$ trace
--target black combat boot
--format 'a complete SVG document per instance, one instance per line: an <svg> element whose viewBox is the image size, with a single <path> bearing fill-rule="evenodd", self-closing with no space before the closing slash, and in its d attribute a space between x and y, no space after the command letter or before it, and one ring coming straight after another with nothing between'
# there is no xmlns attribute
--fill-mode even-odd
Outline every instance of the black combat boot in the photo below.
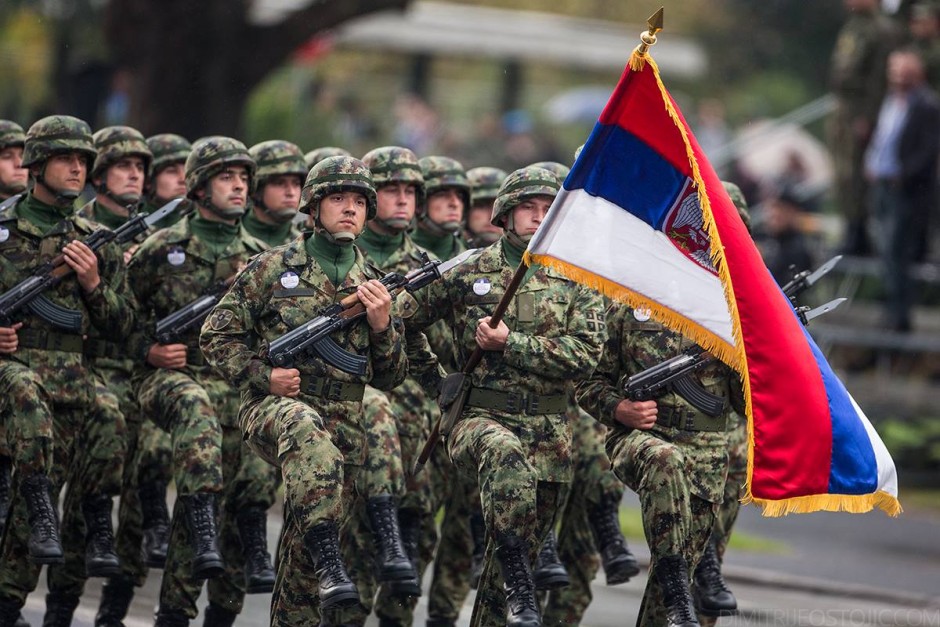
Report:
<svg viewBox="0 0 940 627"><path fill-rule="evenodd" d="M684 557L677 555L671 555L658 560L653 570L663 593L663 601L668 613L669 627L696 627L700 625L695 612L689 587L689 580L688 567Z"/></svg>
<svg viewBox="0 0 940 627"><path fill-rule="evenodd" d="M11 491L12 485L12 462L11 458L4 456L0 456L0 531L4 527L9 510L12 495Z"/></svg>
<svg viewBox="0 0 940 627"><path fill-rule="evenodd" d="M154 627L188 627L189 623L189 618L182 612L178 610L167 610L159 609L156 614L155 618Z"/></svg>
<svg viewBox="0 0 940 627"><path fill-rule="evenodd" d="M150 481L139 485L138 492L141 505L143 534L141 547L143 560L147 566L155 568L164 568L167 554L170 531L170 519L166 501L166 483Z"/></svg>
<svg viewBox="0 0 940 627"><path fill-rule="evenodd" d="M541 621L535 594L535 588L528 556L528 549L523 541L515 535L503 537L496 550L495 554L503 576L507 607L506 627L541 627Z"/></svg>
<svg viewBox="0 0 940 627"><path fill-rule="evenodd" d="M22 603L14 599L0 599L0 627L20 627L20 622L22 619L20 612Z"/></svg>
<svg viewBox="0 0 940 627"><path fill-rule="evenodd" d="M637 560L627 546L627 542L622 533L619 522L619 500L608 499L589 511L589 520L596 546L601 557L607 585L615 585L627 582L639 573Z"/></svg>
<svg viewBox="0 0 940 627"><path fill-rule="evenodd" d="M50 495L51 483L46 474L34 473L23 479L20 489L26 505L30 530L28 549L30 560L35 564L60 564L64 562L64 557L59 535L59 529L57 515Z"/></svg>
<svg viewBox="0 0 940 627"><path fill-rule="evenodd" d="M194 555L192 562L192 576L197 579L205 579L214 578L222 575L224 571L224 563L218 547L218 538L216 516L216 495L212 493L198 493L191 495L179 497L183 502L187 526Z"/></svg>
<svg viewBox="0 0 940 627"><path fill-rule="evenodd" d="M210 602L206 609L204 617L203 627L232 627L237 617L237 613Z"/></svg>
<svg viewBox="0 0 940 627"><path fill-rule="evenodd" d="M124 627L122 622L127 614L134 595L134 585L132 581L124 577L115 577L108 580L103 587L98 611L94 623L95 627Z"/></svg>
<svg viewBox="0 0 940 627"><path fill-rule="evenodd" d="M377 553L376 563L378 578L380 582L411 580L416 579L416 572L403 545L399 523L396 499L390 495L380 495L368 499L366 506L371 530Z"/></svg>
<svg viewBox="0 0 940 627"><path fill-rule="evenodd" d="M433 618L429 617L426 622L426 627L456 627L456 620L449 618Z"/></svg>
<svg viewBox="0 0 940 627"><path fill-rule="evenodd" d="M237 513L236 519L245 559L246 593L251 594L260 594L273 592L275 581L275 572L267 546L266 526L267 510L262 506L248 506Z"/></svg>
<svg viewBox="0 0 940 627"><path fill-rule="evenodd" d="M737 603L735 597L728 587L721 573L721 567L714 542L710 541L694 573L694 581L693 594L696 610L703 616L711 617L730 616L737 613Z"/></svg>
<svg viewBox="0 0 940 627"><path fill-rule="evenodd" d="M79 603L79 597L55 592L49 592L46 596L46 609L43 620L42 627L70 627L75 610Z"/></svg>
<svg viewBox="0 0 940 627"><path fill-rule="evenodd" d="M540 550L533 575L536 589L541 591L562 588L570 585L570 580L567 572L558 555L555 531L551 530L545 540Z"/></svg>
<svg viewBox="0 0 940 627"><path fill-rule="evenodd" d="M410 577L406 579L390 581L385 584L389 595L396 597L418 597L422 594L420 582L418 575L419 545L422 517L418 512L410 509L404 509L398 511L398 518L401 541L402 545L411 565Z"/></svg>
<svg viewBox="0 0 940 627"><path fill-rule="evenodd" d="M472 589L477 589L482 573L485 556L486 540L486 530L485 521L481 510L478 506L470 515L470 528L473 544L473 549L471 567L471 575L470 584Z"/></svg>
<svg viewBox="0 0 940 627"><path fill-rule="evenodd" d="M121 573L119 560L115 548L111 514L112 500L108 495L95 495L86 497L82 503L83 514L86 527L86 553L85 560L86 576L91 577L107 577L116 576Z"/></svg>
<svg viewBox="0 0 940 627"><path fill-rule="evenodd" d="M319 595L321 611L339 607L348 607L359 603L359 591L350 578L340 555L338 529L335 522L329 521L318 524L305 533L303 539L305 547L311 555L319 582Z"/></svg>

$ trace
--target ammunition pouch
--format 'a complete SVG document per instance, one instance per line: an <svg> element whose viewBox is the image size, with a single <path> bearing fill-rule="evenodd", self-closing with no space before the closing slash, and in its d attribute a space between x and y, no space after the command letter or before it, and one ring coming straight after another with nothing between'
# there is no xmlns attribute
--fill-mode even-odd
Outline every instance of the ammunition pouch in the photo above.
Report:
<svg viewBox="0 0 940 627"><path fill-rule="evenodd" d="M302 374L300 388L301 393L326 399L326 400L358 402L362 401L365 389L364 384L341 381L326 377L318 377Z"/></svg>
<svg viewBox="0 0 940 627"><path fill-rule="evenodd" d="M84 340L82 335L59 333L26 329L21 329L17 334L19 348L77 353L82 353L84 348Z"/></svg>

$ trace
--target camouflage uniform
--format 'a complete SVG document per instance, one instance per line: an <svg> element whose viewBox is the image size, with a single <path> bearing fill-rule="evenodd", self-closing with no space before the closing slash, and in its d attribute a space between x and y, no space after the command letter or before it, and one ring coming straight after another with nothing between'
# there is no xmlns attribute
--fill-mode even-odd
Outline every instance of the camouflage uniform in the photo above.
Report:
<svg viewBox="0 0 940 627"><path fill-rule="evenodd" d="M198 328L187 330L174 342L188 346L186 367L180 370L158 369L147 364L137 375L139 400L143 414L172 436L173 448L173 473L178 495L173 514L169 547L163 576L157 625L172 624L197 616L196 600L202 587L202 578L211 577L208 585L210 604L229 615L239 613L245 592L244 557L235 520L238 506L236 477L243 461L243 449L236 422L238 394L207 364L198 347ZM200 212L148 237L134 253L127 272L138 301L142 327L132 341L135 356L145 363L150 348L157 342L153 334L155 322L179 310L234 275L254 253L238 235L239 226L207 221ZM186 164L187 194L206 212L219 213L211 199L198 200L196 193L227 166L244 166L252 178L255 165L243 144L228 137L208 137L196 142ZM221 530L215 528L217 496L221 495ZM204 554L210 563L202 572ZM221 556L214 545L217 532Z"/></svg>
<svg viewBox="0 0 940 627"><path fill-rule="evenodd" d="M839 209L846 220L846 252L853 254L868 254L866 223L869 213L867 205L867 186L863 165L864 154L874 127L886 86L886 65L888 54L898 44L895 28L890 18L881 14L876 7L872 12L859 11L852 14L839 33L831 61L830 74L830 87L836 98L836 109L829 121L829 143L836 171L836 196Z"/></svg>
<svg viewBox="0 0 940 627"><path fill-rule="evenodd" d="M31 560L27 546L33 543L30 520L47 519L50 526L44 532L44 544L58 532L50 494L55 500L68 473L76 467L78 450L94 450L90 441L88 416L94 412L96 393L94 377L83 361L84 336L96 328L117 339L127 335L133 322L128 302L124 264L120 249L111 242L97 250L100 285L87 295L72 274L44 293L52 302L81 314L80 330L64 332L34 314L25 314L16 353L0 356L0 406L14 450L15 482L17 488L0 550L0 624L12 624L28 593L35 588L41 565ZM32 274L31 269L54 258L67 242L83 239L99 227L95 224L72 214L73 194L46 187L57 196L57 206L42 204L32 193L0 214L0 289L5 291ZM35 123L27 134L24 165L39 165L42 178L46 160L54 154L78 152L90 164L95 154L88 124L70 116L50 116ZM87 463L87 493L96 496L98 514L107 516L107 530L110 534L110 498L105 495L101 468L114 464L107 451L108 459L98 459L98 465ZM42 557L43 562L61 562L61 555ZM37 498L42 509L52 515L36 514Z"/></svg>
<svg viewBox="0 0 940 627"><path fill-rule="evenodd" d="M12 460L12 450L7 440L5 426L0 416L0 530L4 525L9 505L11 484ZM17 147L22 149L25 142L25 133L22 128L14 122L6 120L0 120L0 151ZM9 186L0 180L0 203L15 195L25 191L18 186Z"/></svg>
<svg viewBox="0 0 940 627"><path fill-rule="evenodd" d="M615 474L640 496L645 534L652 556L652 563L637 625L668 625L668 619L662 579L671 582L671 591L685 583L684 594L688 595L689 574L701 556L712 530L718 505L722 502L728 462L727 412L716 418L710 418L671 391L657 400L658 420L651 430L631 430L613 419L615 407L623 400L622 384L626 377L642 371L678 354L693 344L650 319L648 314L614 303L608 310L607 325L609 338L599 365L590 379L578 385L576 398L581 406L609 428L606 447ZM736 408L743 405L738 378L721 362L715 362L691 376L707 391L733 401ZM691 597L683 598L691 608Z"/></svg>
<svg viewBox="0 0 940 627"><path fill-rule="evenodd" d="M571 480L571 434L566 415L568 385L588 373L598 357L605 337L601 298L548 269L532 267L502 319L510 329L504 352L484 352L480 365L470 376L472 388L460 419L446 439L447 452L458 470L478 479L488 535L487 556L471 622L475 625L506 624L507 598L493 559L497 556L505 573L511 574L511 612L526 610L536 612L529 566L550 528L554 525L564 484ZM436 320L447 320L452 326L461 364L477 346L475 337L479 319L491 314L512 277L525 245L513 232L417 295L419 305L414 315L406 320L407 328L422 329ZM559 187L554 175L541 169L530 168L514 172L503 184L494 211L493 223L503 227L504 215L529 196L554 195Z"/></svg>
<svg viewBox="0 0 940 627"><path fill-rule="evenodd" d="M426 202L417 208L416 228L413 234L414 242L419 246L433 253L441 260L451 259L468 248L460 237L462 223L442 225L436 223L428 217ZM463 212L464 218L470 206L470 185L463 167L458 161L447 157L432 156L423 158L419 161L425 184L426 199L442 189L457 189L463 200Z"/></svg>
<svg viewBox="0 0 940 627"><path fill-rule="evenodd" d="M301 231L292 220L297 212L271 212L264 206L263 199L264 186L271 177L283 175L292 175L299 178L301 186L309 169L306 165L300 148L294 144L281 140L269 140L252 146L248 151L259 166L256 175L256 190L253 195L252 202L253 208L242 221L243 237L256 239L259 251L286 244L298 236ZM263 222L256 216L259 212L269 215L269 222Z"/></svg>
<svg viewBox="0 0 940 627"><path fill-rule="evenodd" d="M267 343L311 319L355 290L357 285L380 276L366 264L363 255L354 249L350 270L336 286L307 247L322 245L331 238L318 225L319 200L335 188L361 190L368 200L370 218L375 214L375 197L369 170L357 159L335 157L319 162L309 173L302 197L302 210L312 209L318 233L306 233L286 246L259 254L241 275L203 326L201 345L206 355L231 383L242 390L243 398L239 419L244 438L253 451L281 469L285 482L285 520L279 545L278 570L271 616L272 625L315 625L320 618L318 587L340 580L343 593L357 594L338 557L338 528L348 514L355 494L356 476L366 457L365 427L361 415L361 402L366 382L380 389L390 389L403 381L408 363L403 350L400 324L395 317L383 333L373 333L363 321L330 336L344 348L370 359L364 376L350 375L312 355L302 356L295 365L302 377L300 396L291 398L270 394L270 367L262 358Z"/></svg>
<svg viewBox="0 0 940 627"><path fill-rule="evenodd" d="M119 514L138 505L135 485L131 485L132 455L135 450L140 418L131 378L135 362L124 343L110 341L109 334L93 329L86 338L85 355L95 378L96 390L96 411L89 416L89 450L96 454L71 472L65 501L62 537L66 564L50 566L48 576L47 614L58 615L82 594L86 578L81 503L89 485L102 485L109 496L121 495ZM145 175L149 171L152 155L141 133L129 127L113 126L99 130L93 136L97 154L90 176L92 180L100 177L100 184L95 186L99 195L107 195L119 204L140 202L139 198L115 198L105 186L104 179L108 168L122 158L133 156L142 158ZM116 230L127 218L114 213L98 201L94 201L79 209L77 216ZM121 565L119 571L130 581L138 580L141 586L147 575L140 558L140 544L136 548L124 546L119 554ZM143 235L123 246L125 251L143 240ZM108 474L98 477L93 476L101 466L105 466Z"/></svg>

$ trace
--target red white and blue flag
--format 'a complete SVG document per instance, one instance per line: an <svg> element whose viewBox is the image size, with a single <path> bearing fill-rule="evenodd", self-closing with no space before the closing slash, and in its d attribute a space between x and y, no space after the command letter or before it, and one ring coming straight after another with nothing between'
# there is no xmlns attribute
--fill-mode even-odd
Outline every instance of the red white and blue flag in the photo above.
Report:
<svg viewBox="0 0 940 627"><path fill-rule="evenodd" d="M705 157L678 108L663 85L653 59L635 53L546 218L530 244L526 259L552 268L636 308L648 308L655 319L699 343L741 374L746 398L749 441L747 500L761 505L766 516L821 510L863 512L878 507L893 515L900 513L895 465L878 434L832 370L767 269L722 184Z"/></svg>

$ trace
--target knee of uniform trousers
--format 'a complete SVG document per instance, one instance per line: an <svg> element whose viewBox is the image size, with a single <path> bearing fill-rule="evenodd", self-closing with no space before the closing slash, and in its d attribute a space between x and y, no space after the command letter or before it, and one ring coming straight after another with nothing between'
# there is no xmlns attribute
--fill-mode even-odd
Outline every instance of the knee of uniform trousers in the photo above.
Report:
<svg viewBox="0 0 940 627"><path fill-rule="evenodd" d="M320 523L328 521L340 522L343 516L343 506L344 492L347 479L343 455L330 439L330 434L318 426L317 422L312 419L301 417L286 424L278 436L277 454L285 484L285 502L291 510L299 528L305 531Z"/></svg>

